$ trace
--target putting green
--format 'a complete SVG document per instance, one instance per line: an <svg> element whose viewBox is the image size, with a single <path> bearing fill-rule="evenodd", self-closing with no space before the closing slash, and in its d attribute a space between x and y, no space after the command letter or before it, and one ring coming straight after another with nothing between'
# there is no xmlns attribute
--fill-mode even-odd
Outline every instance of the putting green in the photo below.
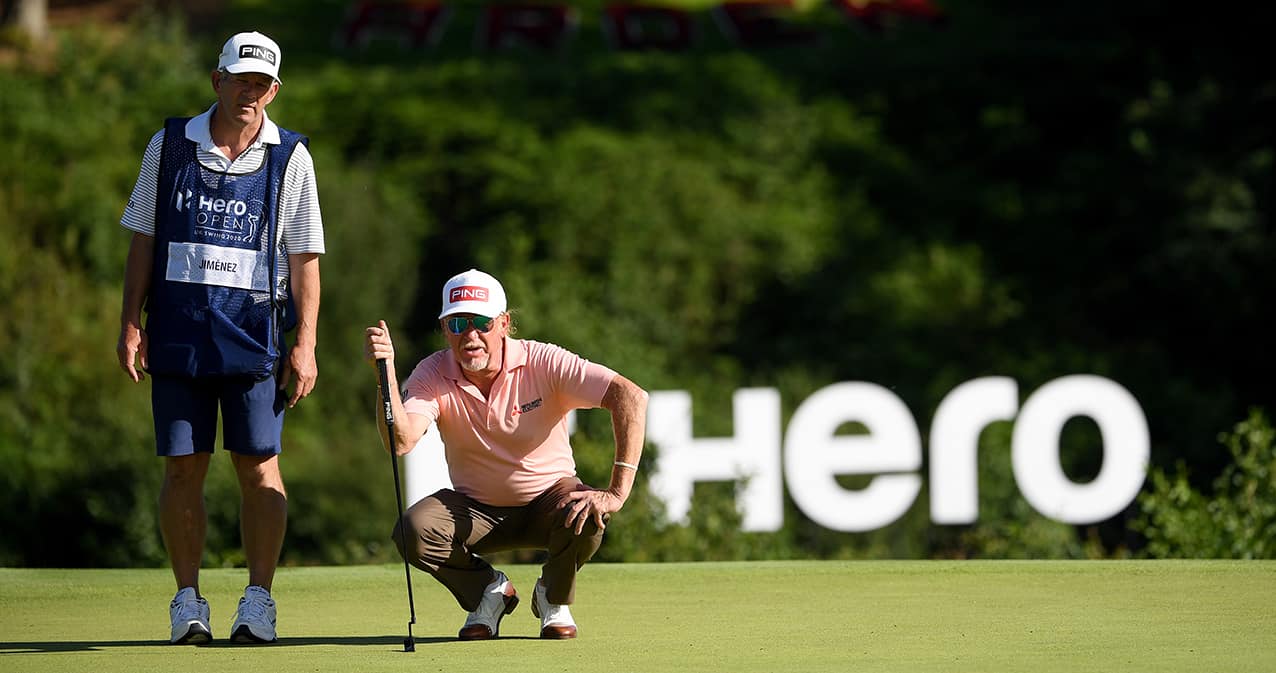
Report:
<svg viewBox="0 0 1276 673"><path fill-rule="evenodd" d="M326 671L599 671L616 672L706 671L951 672L1146 671L1150 673L1276 670L1276 563L1217 561L859 561L662 564L591 564L583 570L573 611L581 631L577 641L542 642L527 603L538 571L534 565L505 567L525 601L503 622L501 640L463 644L452 640L465 615L430 577L413 570L417 612L415 654L401 651L408 613L402 566L283 568L275 581L281 641L271 646L233 646L224 641L245 576L244 570L205 570L202 589L211 604L215 643L202 647L168 645L167 603L174 590L167 570L86 570L0 569L0 669L13 672L72 671L104 673L265 671L271 673Z"/></svg>

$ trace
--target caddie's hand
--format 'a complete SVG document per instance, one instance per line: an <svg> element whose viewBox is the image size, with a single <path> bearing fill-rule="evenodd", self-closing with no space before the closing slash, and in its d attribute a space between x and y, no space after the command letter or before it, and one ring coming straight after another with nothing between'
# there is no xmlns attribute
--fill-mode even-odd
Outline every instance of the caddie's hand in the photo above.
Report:
<svg viewBox="0 0 1276 673"><path fill-rule="evenodd" d="M566 499L561 506L568 509L565 523L565 527L574 529L576 534L581 534L586 523L592 519L600 531L605 530L606 516L620 510L623 505L623 500L613 492L606 490L594 489L582 484L577 490L567 495Z"/></svg>
<svg viewBox="0 0 1276 673"><path fill-rule="evenodd" d="M117 346L117 355L121 369L130 377L133 382L139 382L145 378L143 371L148 365L148 338L146 332L135 323L129 322L122 326ZM135 361L139 366L135 367Z"/></svg>
<svg viewBox="0 0 1276 673"><path fill-rule="evenodd" d="M376 367L376 361L382 359L387 360L387 366L393 370L394 354L394 349L388 326L384 320L380 320L378 326L365 328L365 356L369 363Z"/></svg>
<svg viewBox="0 0 1276 673"><path fill-rule="evenodd" d="M289 399L288 407L292 408L302 399L306 397L313 391L317 377L317 364L313 347L302 347L294 346L289 352L288 358L285 362L279 385L279 389L285 389L295 377L295 388Z"/></svg>

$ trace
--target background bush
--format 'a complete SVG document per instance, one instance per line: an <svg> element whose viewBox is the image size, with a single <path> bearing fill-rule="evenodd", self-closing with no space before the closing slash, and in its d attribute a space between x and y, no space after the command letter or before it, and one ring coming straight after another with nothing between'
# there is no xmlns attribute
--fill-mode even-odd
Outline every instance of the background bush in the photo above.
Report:
<svg viewBox="0 0 1276 673"><path fill-rule="evenodd" d="M1276 558L1276 446L1273 441L1276 433L1266 415L1256 409L1231 431L1220 435L1219 440L1234 459L1213 482L1212 493L1202 493L1192 486L1186 466L1180 461L1172 473L1160 468L1151 470L1151 487L1139 498L1144 513L1132 525L1147 538L1146 554L1154 557L1193 558Z"/></svg>
<svg viewBox="0 0 1276 673"><path fill-rule="evenodd" d="M360 52L331 46L347 3L331 0L305 4L232 2L218 20L188 27L180 17L142 11L126 25L85 24L59 30L54 51L6 47L0 71L0 303L0 563L8 565L152 565L165 563L154 517L161 463L153 457L148 391L121 376L113 354L127 233L117 225L147 140L165 116L198 114L212 102L207 73L226 34L260 28L285 46L285 84L271 118L311 136L327 233L317 393L289 413L283 466L292 504L285 563L347 563L390 560L386 537L394 506L375 425L373 372L362 360L362 327L385 318L395 331L401 371L442 344L433 318L443 280L474 265L505 281L524 336L557 343L619 370L648 389L691 391L697 436L730 435L730 393L748 385L778 388L787 417L801 400L828 383L860 379L886 385L910 406L925 438L933 409L956 384L983 375L1011 375L1025 394L1065 373L1099 373L1130 388L1149 417L1154 466L1190 465L1175 487L1203 489L1234 460L1214 439L1252 407L1271 408L1274 364L1266 333L1255 326L1273 297L1271 202L1275 79L1263 64L1267 7L1180 20L1159 2L1034 7L988 0L949 1L943 28L902 21L882 35L859 31L828 6L803 15L823 39L797 47L750 51L730 45L701 10L696 47L681 53L613 52L600 37L597 6L580 5L582 31L561 52L482 51L469 42L481 5L459 5L441 43L415 52L380 43ZM599 555L610 560L824 557L1083 557L1143 549L1155 554L1232 555L1259 538L1230 532L1196 546L1178 546L1165 530L1172 508L1200 509L1162 494L1163 472L1142 502L1153 523L1131 531L1136 509L1082 530L1047 520L1028 507L1009 476L1009 426L994 425L980 436L980 523L965 527L933 526L924 495L898 523L871 533L845 534L819 528L787 502L785 529L776 534L740 534L730 484L699 485L688 526L667 526L643 476ZM219 458L209 483L210 564L239 564L236 491L228 464ZM583 414L576 445L582 476L603 483L611 457L607 415ZM1096 474L1100 458L1093 426L1069 422L1063 435L1063 467L1078 482Z"/></svg>

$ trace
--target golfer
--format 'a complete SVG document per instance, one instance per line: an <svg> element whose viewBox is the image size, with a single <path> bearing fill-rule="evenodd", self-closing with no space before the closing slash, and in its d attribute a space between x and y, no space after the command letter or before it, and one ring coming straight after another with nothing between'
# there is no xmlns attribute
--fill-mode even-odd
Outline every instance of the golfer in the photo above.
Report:
<svg viewBox="0 0 1276 673"><path fill-rule="evenodd" d="M312 392L317 375L315 344L320 295L319 255L325 251L312 159L303 136L276 126L265 112L279 91L280 47L265 34L238 33L226 41L210 81L217 100L206 112L192 118L170 118L148 143L137 182L120 222L133 232L125 274L118 356L120 366L135 383L150 373L156 449L165 466L160 498L160 527L178 589L170 605L171 643L206 643L212 639L209 605L200 593L199 574L207 527L203 491L221 412L224 447L229 450L241 493L241 528L249 580L231 627L230 640L245 643L276 641L276 608L270 592L285 532L288 503L278 464L284 411ZM287 349L280 334L296 323L293 347ZM148 315L143 329L143 305Z"/></svg>
<svg viewBox="0 0 1276 673"><path fill-rule="evenodd" d="M457 637L466 640L497 638L502 617L515 609L520 597L508 578L479 555L509 549L542 549L549 552L533 591L531 612L541 620L540 638L574 638L578 631L568 606L574 602L577 572L599 548L609 515L621 509L632 489L644 441L647 393L622 375L551 344L512 338L515 330L502 285L488 273L472 269L451 278L443 287L440 321L449 346L420 361L400 391L395 375L393 342L385 322L366 329L366 354L369 361L386 360L397 450L407 454L433 423L438 423L453 488L440 490L409 507L397 524L393 536L404 558L442 583L469 614ZM587 487L577 476L567 429L567 414L575 409L598 407L610 410L615 440L615 460L607 489ZM383 440L389 444L388 430L382 425Z"/></svg>

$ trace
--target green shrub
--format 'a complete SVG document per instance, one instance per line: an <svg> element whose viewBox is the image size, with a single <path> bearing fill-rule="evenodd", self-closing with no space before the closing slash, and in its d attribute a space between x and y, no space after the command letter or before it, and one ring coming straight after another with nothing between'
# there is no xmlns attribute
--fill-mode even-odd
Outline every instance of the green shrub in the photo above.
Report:
<svg viewBox="0 0 1276 673"><path fill-rule="evenodd" d="M1146 555L1159 558L1222 558L1265 559L1276 558L1276 439L1276 432L1263 412L1252 409L1248 418L1236 425L1232 432L1220 434L1220 443L1227 448L1233 460L1214 481L1212 494L1202 494L1190 485L1187 467L1180 461L1172 475L1157 467L1151 470L1152 487L1138 498L1144 514L1131 526L1147 538Z"/></svg>

